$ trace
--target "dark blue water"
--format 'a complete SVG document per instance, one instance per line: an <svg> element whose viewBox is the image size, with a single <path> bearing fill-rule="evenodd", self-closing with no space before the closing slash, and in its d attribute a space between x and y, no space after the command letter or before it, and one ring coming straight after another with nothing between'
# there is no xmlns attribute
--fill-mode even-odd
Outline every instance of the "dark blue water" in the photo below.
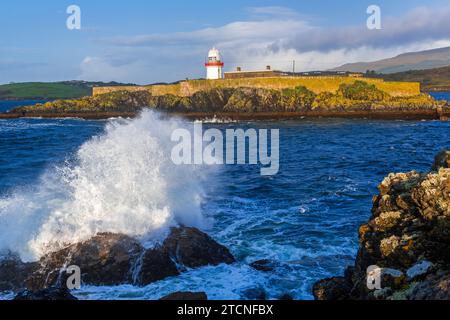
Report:
<svg viewBox="0 0 450 320"><path fill-rule="evenodd" d="M297 299L311 299L311 286L316 281L325 277L342 274L346 266L353 263L358 243L357 232L359 225L367 220L370 214L372 196L377 193L376 187L388 173L415 170L424 171L428 170L436 153L444 147L450 147L450 122L428 121L390 121L323 119L313 120L305 119L299 121L209 124L220 129L241 127L280 128L280 173L272 177L262 177L257 166L225 166L210 173L205 183L206 194L202 206L203 215L214 219L214 223L206 231L230 249L239 261L231 266L208 267L190 271L178 277L166 279L142 288L130 286L108 287L84 287L79 296L83 298L114 299L154 299L173 291L206 291L210 298L246 299L245 291L250 288L262 288L272 300L288 292ZM22 119L18 120L0 120L0 198L6 199L16 190L40 183L43 173L70 157L82 144L103 131L106 121ZM258 259L273 259L281 265L271 273L264 273L251 269L247 264Z"/></svg>
<svg viewBox="0 0 450 320"><path fill-rule="evenodd" d="M434 98L438 100L443 100L450 101L450 92L431 92L430 95Z"/></svg>
<svg viewBox="0 0 450 320"><path fill-rule="evenodd" d="M0 112L6 112L17 107L24 106L33 105L39 103L44 103L50 101L48 100L23 100L17 101L13 100L3 101L5 100L0 100Z"/></svg>

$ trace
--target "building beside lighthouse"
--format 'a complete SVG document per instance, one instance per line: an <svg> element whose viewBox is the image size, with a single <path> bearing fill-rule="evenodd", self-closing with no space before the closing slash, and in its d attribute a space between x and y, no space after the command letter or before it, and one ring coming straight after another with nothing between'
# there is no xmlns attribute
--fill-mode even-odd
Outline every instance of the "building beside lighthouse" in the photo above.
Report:
<svg viewBox="0 0 450 320"><path fill-rule="evenodd" d="M210 50L209 51L207 61L205 62L206 72L206 78L209 80L223 79L223 69L224 63L222 62L220 52L214 47Z"/></svg>

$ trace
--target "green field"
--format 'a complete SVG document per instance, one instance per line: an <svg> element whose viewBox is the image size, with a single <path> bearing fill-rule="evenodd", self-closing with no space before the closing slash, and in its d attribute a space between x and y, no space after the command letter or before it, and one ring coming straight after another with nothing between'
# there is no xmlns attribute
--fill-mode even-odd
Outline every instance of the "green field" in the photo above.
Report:
<svg viewBox="0 0 450 320"><path fill-rule="evenodd" d="M450 91L450 66L444 67L432 69L422 70L413 70L409 71L390 74L378 74L374 75L375 77L382 78L386 81L412 81L421 83L421 90L425 92L432 91Z"/></svg>
<svg viewBox="0 0 450 320"><path fill-rule="evenodd" d="M35 99L40 100L67 99L78 98L92 95L92 87L103 86L111 86L124 85L124 84L113 82L106 83L100 82L74 81L64 81L62 82L35 82L15 83L0 85L0 100L18 100ZM129 86L133 84L125 84Z"/></svg>

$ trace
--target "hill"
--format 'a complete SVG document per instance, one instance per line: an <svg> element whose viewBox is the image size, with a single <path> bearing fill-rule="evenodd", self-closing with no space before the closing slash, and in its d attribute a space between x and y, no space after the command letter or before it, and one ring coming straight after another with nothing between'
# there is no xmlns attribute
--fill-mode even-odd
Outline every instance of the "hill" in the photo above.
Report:
<svg viewBox="0 0 450 320"><path fill-rule="evenodd" d="M392 58L369 62L362 62L346 64L336 68L332 69L332 71L366 72L368 70L374 71L385 74L401 72L412 70L417 70L430 69L447 66L450 66L450 47L446 47L432 50L405 53Z"/></svg>
<svg viewBox="0 0 450 320"><path fill-rule="evenodd" d="M80 98L81 97L91 95L93 87L104 86L116 86L124 84L113 82L106 83L100 82L74 81L64 81L60 82L37 82L15 83L0 85L0 100L20 100L33 99L40 100Z"/></svg>
<svg viewBox="0 0 450 320"><path fill-rule="evenodd" d="M387 81L406 81L421 82L421 90L425 92L434 91L450 91L450 66L447 67L437 68L433 69L421 70L411 70L409 71L390 74L374 75L375 77L379 77Z"/></svg>

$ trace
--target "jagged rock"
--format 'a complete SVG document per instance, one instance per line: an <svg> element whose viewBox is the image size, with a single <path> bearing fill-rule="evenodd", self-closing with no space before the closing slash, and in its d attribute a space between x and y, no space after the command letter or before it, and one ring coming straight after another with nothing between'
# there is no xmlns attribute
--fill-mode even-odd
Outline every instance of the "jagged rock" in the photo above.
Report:
<svg viewBox="0 0 450 320"><path fill-rule="evenodd" d="M446 151L438 155L433 166L434 172L426 173L415 172L391 174L383 180L379 187L380 194L374 197L372 215L368 223L361 226L359 230L360 243L353 273L349 284L345 278L333 278L320 281L313 287L316 298L334 299L347 298L350 294L344 289L351 285L350 299L366 299L375 298L382 299L413 298L433 296L445 297L444 290L439 289L448 285L448 279L442 277L437 280L431 277L437 269L447 270L447 276L450 263L450 189L450 170L448 162L450 152ZM382 269L381 278L382 288L376 292L370 291L366 286L367 268L373 265L377 266ZM406 294L405 288L413 288L412 281L419 281L414 287L414 294ZM423 277L430 273L426 280L422 282ZM450 292L446 291L446 295L450 300ZM420 295L420 290L424 290L424 295Z"/></svg>
<svg viewBox="0 0 450 320"><path fill-rule="evenodd" d="M277 263L274 261L267 259L261 259L263 260L258 260L251 263L250 262L250 266L256 270L264 272L270 272L274 270L277 266Z"/></svg>
<svg viewBox="0 0 450 320"><path fill-rule="evenodd" d="M223 263L234 263L234 258L226 247L222 246L206 234L195 228L187 227L180 227L178 228L172 228L170 234L164 241L162 245L162 250L169 254L169 255L178 265L190 268L194 268L209 265L217 265Z"/></svg>
<svg viewBox="0 0 450 320"><path fill-rule="evenodd" d="M450 300L450 277L448 269L446 271L438 272L437 274L428 276L425 280L417 284L412 291L412 292L408 297L408 299L413 300Z"/></svg>
<svg viewBox="0 0 450 320"><path fill-rule="evenodd" d="M31 277L28 281L27 287L32 290L37 290L48 287L58 285L58 286L65 285L65 280L67 276L64 271L64 267L75 265L81 269L82 281L85 284L102 285L114 285L132 282L132 268L138 258L144 249L138 241L130 237L124 235L107 233L101 233L89 240L79 243L71 245L59 251L50 253L39 260L40 267Z"/></svg>
<svg viewBox="0 0 450 320"><path fill-rule="evenodd" d="M443 149L435 158L435 160L432 167L432 171L437 171L441 168L450 168L450 151L444 150Z"/></svg>
<svg viewBox="0 0 450 320"><path fill-rule="evenodd" d="M263 287L257 286L258 287L254 287L246 289L241 292L242 295L245 300L266 300L267 295Z"/></svg>
<svg viewBox="0 0 450 320"><path fill-rule="evenodd" d="M381 276L381 283L382 287L386 288L396 289L400 289L404 283L405 279L405 276L403 272L395 269L387 268L381 268L380 272Z"/></svg>
<svg viewBox="0 0 450 320"><path fill-rule="evenodd" d="M12 291L16 292L25 288L25 282L28 277L35 271L39 264L33 263L23 263L17 255L9 254L4 256L0 257L0 291Z"/></svg>
<svg viewBox="0 0 450 320"><path fill-rule="evenodd" d="M228 249L216 242L206 234L195 228L184 227L172 228L169 235L162 244L146 250L137 240L121 234L101 233L86 241L71 245L61 250L47 254L37 263L29 266L31 271L27 273L19 273L20 269L24 271L27 265L22 263L18 259L9 261L1 270L5 270L4 275L22 274L27 276L14 277L10 276L6 279L16 279L15 287L24 288L20 284L24 281L28 290L39 290L53 286L65 287L67 278L72 274L65 273L65 268L74 265L79 267L81 271L81 279L83 284L100 285L115 285L129 283L140 285L145 285L172 276L178 275L187 268L194 268L207 265L216 265L222 263L231 263L235 261ZM0 283L6 290L10 288L6 283ZM0 273L0 281L4 278Z"/></svg>
<svg viewBox="0 0 450 320"><path fill-rule="evenodd" d="M345 300L349 298L350 293L352 289L352 284L347 278L343 277L331 277L333 278L324 279L317 282L313 285L313 295L316 300Z"/></svg>
<svg viewBox="0 0 450 320"><path fill-rule="evenodd" d="M153 282L163 279L167 277L179 275L180 273L176 265L172 260L167 252L163 251L161 247L146 250L142 258L137 283L140 285L146 285Z"/></svg>
<svg viewBox="0 0 450 320"><path fill-rule="evenodd" d="M433 267L433 264L430 262L425 260L418 263L408 269L406 273L409 281L427 274Z"/></svg>
<svg viewBox="0 0 450 320"><path fill-rule="evenodd" d="M286 293L287 294L284 294L277 299L280 300L284 300L291 301L295 299L290 295L291 294Z"/></svg>
<svg viewBox="0 0 450 320"><path fill-rule="evenodd" d="M27 290L23 291L16 295L15 300L79 300L73 296L67 288L55 287L49 288L33 292Z"/></svg>
<svg viewBox="0 0 450 320"><path fill-rule="evenodd" d="M186 301L191 300L198 300L196 301L203 300L208 300L207 296L205 292L176 292L165 296L159 299L160 300L175 300L179 301L186 300Z"/></svg>

